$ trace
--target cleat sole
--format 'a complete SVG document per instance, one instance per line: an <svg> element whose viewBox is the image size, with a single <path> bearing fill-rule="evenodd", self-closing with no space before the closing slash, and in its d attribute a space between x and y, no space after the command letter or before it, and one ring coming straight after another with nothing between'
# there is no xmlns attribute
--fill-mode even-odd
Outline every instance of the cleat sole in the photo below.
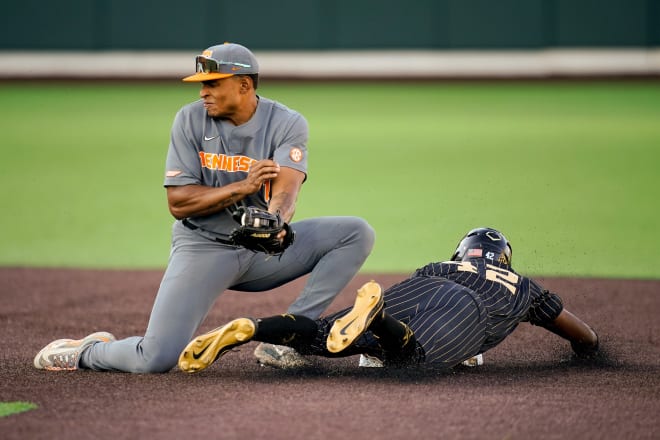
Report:
<svg viewBox="0 0 660 440"><path fill-rule="evenodd" d="M244 343L249 342L256 332L256 326L252 320L245 318L239 318L221 327L215 329L194 339L188 345L182 352L179 358L178 365L181 370L188 373L194 373L202 370L208 367L227 352L233 348Z"/></svg>
<svg viewBox="0 0 660 440"><path fill-rule="evenodd" d="M370 281L358 289L356 299L353 308L345 315L335 320L328 336L326 343L327 350L332 353L337 353L343 350L349 346L359 337L364 333L378 313L383 309L383 295L381 286L374 281Z"/></svg>

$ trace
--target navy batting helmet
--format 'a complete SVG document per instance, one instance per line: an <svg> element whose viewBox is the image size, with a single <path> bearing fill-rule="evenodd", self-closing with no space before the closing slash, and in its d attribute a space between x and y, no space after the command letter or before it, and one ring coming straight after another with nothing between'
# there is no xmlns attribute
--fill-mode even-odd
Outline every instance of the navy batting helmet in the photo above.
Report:
<svg viewBox="0 0 660 440"><path fill-rule="evenodd" d="M512 254L512 249L510 244L504 235L500 232L491 228L482 227L471 230L465 235L459 243L451 259L453 261L463 261L478 258L484 258L506 264L511 264Z"/></svg>

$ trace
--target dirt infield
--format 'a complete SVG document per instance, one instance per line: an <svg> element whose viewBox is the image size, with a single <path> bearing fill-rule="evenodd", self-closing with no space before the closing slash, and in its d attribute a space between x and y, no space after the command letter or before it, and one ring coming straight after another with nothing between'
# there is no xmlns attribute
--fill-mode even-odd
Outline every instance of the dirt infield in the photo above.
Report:
<svg viewBox="0 0 660 440"><path fill-rule="evenodd" d="M523 323L504 343L484 355L486 364L476 368L463 367L447 372L356 368L357 357L334 360L314 358L312 367L294 371L280 371L258 366L251 356L255 342L229 353L206 371L192 376L176 370L158 376L80 371L55 373L36 370L32 365L33 356L44 345L57 337L79 337L96 330L112 331L118 338L143 334L162 271L112 271L0 268L0 342L0 402L27 401L36 403L39 409L0 418L0 439L177 439L202 437L216 439L306 439L315 438L398 439L435 438L486 439L660 439L660 281L539 278L545 286L560 293L567 308L583 318L599 332L606 356L598 362L586 364L572 360L568 344L541 329ZM284 311L300 289L301 280L262 294L228 292L221 296L200 331L205 331L238 316L266 316ZM355 279L328 311L351 305L355 288L373 277L387 287L404 276L363 274Z"/></svg>

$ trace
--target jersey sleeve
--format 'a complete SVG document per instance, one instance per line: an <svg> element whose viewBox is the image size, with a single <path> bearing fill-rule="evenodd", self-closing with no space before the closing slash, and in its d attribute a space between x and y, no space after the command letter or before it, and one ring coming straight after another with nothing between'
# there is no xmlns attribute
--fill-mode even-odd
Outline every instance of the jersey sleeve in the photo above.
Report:
<svg viewBox="0 0 660 440"><path fill-rule="evenodd" d="M193 184L199 184L202 180L202 173L200 165L198 148L194 141L192 121L188 108L184 107L176 115L172 126L170 140L166 162L166 168L164 186L179 186Z"/></svg>
<svg viewBox="0 0 660 440"><path fill-rule="evenodd" d="M531 324L536 325L542 325L553 322L559 315L563 309L563 304L561 298L556 294L542 288L537 284L530 280L530 288L538 293L536 297L533 301L528 313L528 319Z"/></svg>
<svg viewBox="0 0 660 440"><path fill-rule="evenodd" d="M278 143L273 155L273 160L281 166L292 168L307 174L307 145L309 133L308 124L305 118L297 112L291 120Z"/></svg>

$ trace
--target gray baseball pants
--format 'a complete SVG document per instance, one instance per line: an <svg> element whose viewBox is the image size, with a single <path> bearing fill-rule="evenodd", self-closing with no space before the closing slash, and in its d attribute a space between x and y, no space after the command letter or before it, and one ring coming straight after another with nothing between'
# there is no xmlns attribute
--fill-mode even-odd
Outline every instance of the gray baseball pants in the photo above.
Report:
<svg viewBox="0 0 660 440"><path fill-rule="evenodd" d="M147 373L167 372L175 366L181 352L190 341L221 293L228 289L250 292L257 292L272 289L305 275L310 274L300 295L290 306L287 312L306 316L313 319L317 319L360 269L372 249L375 238L374 230L365 220L355 217L321 217L291 223L296 235L294 243L279 258L217 243L184 226L179 220L174 223L170 259L154 303L146 332L143 337L136 336L113 342L95 344L82 353L80 367L96 370Z"/></svg>

